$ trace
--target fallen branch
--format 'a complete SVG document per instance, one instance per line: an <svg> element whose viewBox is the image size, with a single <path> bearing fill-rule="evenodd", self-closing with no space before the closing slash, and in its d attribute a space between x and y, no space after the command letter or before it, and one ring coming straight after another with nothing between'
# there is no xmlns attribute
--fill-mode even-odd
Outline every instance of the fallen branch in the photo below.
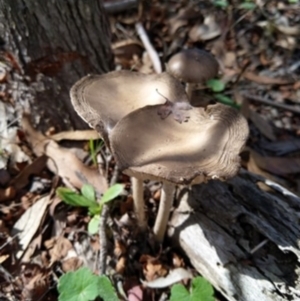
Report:
<svg viewBox="0 0 300 301"><path fill-rule="evenodd" d="M295 107L291 105L288 105L275 102L276 101L269 100L261 96L251 95L247 93L243 92L241 94L242 96L250 101L258 102L263 104L268 105L275 107L280 108L284 110L292 112L296 114L300 114L300 109Z"/></svg>
<svg viewBox="0 0 300 301"><path fill-rule="evenodd" d="M300 245L299 241L300 233L299 222L300 198L278 184L246 171L242 169L238 176L226 182L214 180L205 184L195 185L190 189L181 190L180 204L173 212L168 233L174 243L179 246L186 254L195 268L207 279L230 301L293 301L300 300L300 291L299 284L300 276L298 263L300 258ZM271 192L267 192L260 189L256 182L261 182L270 187Z"/></svg>
<svg viewBox="0 0 300 301"><path fill-rule="evenodd" d="M142 24L142 23L139 22L135 24L136 30L145 48L148 53L153 65L153 67L156 73L161 73L162 71L162 67L160 59L157 52L154 48L150 41L148 36Z"/></svg>

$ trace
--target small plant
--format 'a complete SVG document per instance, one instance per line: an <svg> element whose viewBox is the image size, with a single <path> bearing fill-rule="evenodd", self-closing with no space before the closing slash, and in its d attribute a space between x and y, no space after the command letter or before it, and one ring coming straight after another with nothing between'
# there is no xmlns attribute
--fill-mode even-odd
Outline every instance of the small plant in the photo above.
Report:
<svg viewBox="0 0 300 301"><path fill-rule="evenodd" d="M199 276L199 277L194 278L192 281L191 286L189 291L181 284L176 284L172 286L171 291L170 301L214 301L214 291L212 285L204 278Z"/></svg>
<svg viewBox="0 0 300 301"><path fill-rule="evenodd" d="M92 217L88 225L88 232L92 235L97 233L99 225L101 210L102 212L103 205L111 201L121 194L123 190L123 184L115 184L108 189L103 195L100 201L97 202L94 188L90 185L83 185L81 191L81 195L72 190L68 188L63 187L59 187L56 191L57 195L67 204L72 206L85 207L88 209L89 213Z"/></svg>
<svg viewBox="0 0 300 301"><path fill-rule="evenodd" d="M246 0L242 2L239 6L240 9L251 10L255 9L257 5L256 4L254 1L250 0Z"/></svg>
<svg viewBox="0 0 300 301"><path fill-rule="evenodd" d="M225 90L226 86L221 80L217 79L211 79L206 82L206 86L211 89L212 92L214 92L214 96L217 101L226 105L239 109L240 107L236 102L229 97L219 92L223 92Z"/></svg>
<svg viewBox="0 0 300 301"><path fill-rule="evenodd" d="M93 274L91 270L85 267L83 267L73 272L69 272L60 277L58 284L59 301L90 301L94 300L98 297L100 297L105 301L119 301L119 299L112 284L110 280L107 276L98 276Z"/></svg>
<svg viewBox="0 0 300 301"><path fill-rule="evenodd" d="M103 140L96 140L90 139L89 142L89 149L94 166L95 165L97 165L97 157L96 159L97 154L101 149L104 145L104 144Z"/></svg>
<svg viewBox="0 0 300 301"><path fill-rule="evenodd" d="M226 8L230 5L229 4L227 0L214 0L213 3L216 7L225 8Z"/></svg>

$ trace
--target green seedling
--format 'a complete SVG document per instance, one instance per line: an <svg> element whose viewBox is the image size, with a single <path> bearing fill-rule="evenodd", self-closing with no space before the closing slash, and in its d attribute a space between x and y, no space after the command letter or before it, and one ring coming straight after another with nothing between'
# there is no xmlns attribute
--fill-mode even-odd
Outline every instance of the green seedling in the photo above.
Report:
<svg viewBox="0 0 300 301"><path fill-rule="evenodd" d="M229 4L227 0L214 0L213 3L216 7L225 8L226 8L230 5Z"/></svg>
<svg viewBox="0 0 300 301"><path fill-rule="evenodd" d="M211 89L212 92L214 92L214 97L217 101L221 103L235 108L240 109L240 106L233 100L229 97L223 94L224 93L218 93L224 91L226 87L225 83L218 79L211 79L206 82L206 86Z"/></svg>
<svg viewBox="0 0 300 301"><path fill-rule="evenodd" d="M226 87L225 82L224 84L221 80L217 79L211 79L206 82L207 87L208 87L214 92L220 92L224 91L225 87Z"/></svg>
<svg viewBox="0 0 300 301"><path fill-rule="evenodd" d="M81 189L81 194L78 193L68 188L63 187L59 187L56 191L57 195L67 204L72 206L81 207L85 207L88 209L89 213L92 217L88 225L88 232L93 235L93 234L97 233L99 225L101 212L104 204L110 202L122 193L123 189L123 184L116 184L110 187L103 195L99 202L97 201L95 192L94 188L90 185L84 184Z"/></svg>
<svg viewBox="0 0 300 301"><path fill-rule="evenodd" d="M84 267L79 269L74 272L69 272L60 277L58 284L59 301L90 301L94 300L98 297L105 301L118 301L119 299L113 286L110 280L107 276L98 276L92 273L90 269Z"/></svg>
<svg viewBox="0 0 300 301"><path fill-rule="evenodd" d="M189 290L186 289L184 285L180 284L176 284L172 286L171 291L170 301L214 301L214 291L212 285L204 278L199 276L193 279Z"/></svg>
<svg viewBox="0 0 300 301"><path fill-rule="evenodd" d="M248 0L245 1L238 6L240 9L251 10L255 9L256 7L256 3L250 0L246 1Z"/></svg>
<svg viewBox="0 0 300 301"><path fill-rule="evenodd" d="M98 153L104 145L104 144L103 140L96 140L90 139L89 142L89 149L94 166L95 165L97 165L97 155Z"/></svg>

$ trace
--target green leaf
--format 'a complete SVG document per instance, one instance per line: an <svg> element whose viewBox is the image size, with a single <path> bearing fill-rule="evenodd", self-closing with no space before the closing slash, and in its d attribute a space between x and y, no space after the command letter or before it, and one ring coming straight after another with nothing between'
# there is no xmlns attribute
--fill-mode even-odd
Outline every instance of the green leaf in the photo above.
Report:
<svg viewBox="0 0 300 301"><path fill-rule="evenodd" d="M252 2L245 2L241 3L238 7L241 9L252 10L256 8L256 4Z"/></svg>
<svg viewBox="0 0 300 301"><path fill-rule="evenodd" d="M94 300L98 296L99 292L99 287L98 289L99 282L98 277L92 274L91 270L85 267L79 269L76 271L67 273L60 278L58 284L59 297L58 301L87 301Z"/></svg>
<svg viewBox="0 0 300 301"><path fill-rule="evenodd" d="M212 89L213 92L220 92L224 90L225 88L225 84L221 81L218 79L211 79L207 81L207 86Z"/></svg>
<svg viewBox="0 0 300 301"><path fill-rule="evenodd" d="M215 300L213 296L214 295L214 291L212 286L205 278L201 277L197 277L193 279L192 284L192 290L191 294L197 297L197 298L193 300L203 301L213 301Z"/></svg>
<svg viewBox="0 0 300 301"><path fill-rule="evenodd" d="M99 276L98 279L98 295L105 301L119 301L119 299L112 284L110 280L107 276Z"/></svg>
<svg viewBox="0 0 300 301"><path fill-rule="evenodd" d="M218 7L224 8L228 7L229 4L227 0L215 0L213 4Z"/></svg>
<svg viewBox="0 0 300 301"><path fill-rule="evenodd" d="M97 165L97 161L95 149L94 141L95 140L91 139L89 141L89 149L91 154L92 160L94 165Z"/></svg>
<svg viewBox="0 0 300 301"><path fill-rule="evenodd" d="M190 294L185 287L181 284L176 284L172 286L171 290L170 301L182 301L191 300L190 298Z"/></svg>
<svg viewBox="0 0 300 301"><path fill-rule="evenodd" d="M218 102L219 102L232 107L237 108L239 109L240 107L241 106L236 103L230 98L223 94L215 94L214 96Z"/></svg>
<svg viewBox="0 0 300 301"><path fill-rule="evenodd" d="M57 187L56 193L66 204L74 206L85 207L89 207L98 206L97 202L86 198L87 197L82 196L68 188L63 187L59 187L58 189Z"/></svg>
<svg viewBox="0 0 300 301"><path fill-rule="evenodd" d="M99 214L95 214L97 215L94 215L92 219L90 221L88 225L88 230L89 234L93 235L97 233L99 228L100 219L100 215Z"/></svg>
<svg viewBox="0 0 300 301"><path fill-rule="evenodd" d="M181 284L177 284L173 286L172 285L171 292L170 301L214 301L214 296L213 298L214 291L212 286L207 280L202 277L197 277L193 279L191 286L191 290L190 292Z"/></svg>
<svg viewBox="0 0 300 301"><path fill-rule="evenodd" d="M95 191L92 185L84 184L81 189L81 192L84 197L90 200L95 201L96 201L95 192Z"/></svg>
<svg viewBox="0 0 300 301"><path fill-rule="evenodd" d="M100 203L103 204L107 203L111 201L117 197L117 196L121 194L124 188L122 184L115 184L109 188L104 194L101 199Z"/></svg>

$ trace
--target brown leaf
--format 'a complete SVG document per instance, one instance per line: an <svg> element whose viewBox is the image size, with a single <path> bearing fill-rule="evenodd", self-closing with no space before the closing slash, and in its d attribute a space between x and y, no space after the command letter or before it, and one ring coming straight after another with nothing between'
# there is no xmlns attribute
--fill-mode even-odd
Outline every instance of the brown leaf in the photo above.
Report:
<svg viewBox="0 0 300 301"><path fill-rule="evenodd" d="M72 249L73 247L70 241L67 239L61 236L60 237L54 238L49 241L47 241L45 242L45 246L49 248L50 247L49 253L51 258L51 262L50 264L51 266L54 262L59 261L66 257L68 253L68 251Z"/></svg>
<svg viewBox="0 0 300 301"><path fill-rule="evenodd" d="M11 186L5 189L0 189L0 202L3 202L14 198L16 194L16 191L14 187Z"/></svg>
<svg viewBox="0 0 300 301"><path fill-rule="evenodd" d="M94 130L77 130L75 131L66 131L51 135L51 136L48 137L55 141L68 140L82 141L89 140L96 140L100 138L99 133L98 133Z"/></svg>
<svg viewBox="0 0 300 301"><path fill-rule="evenodd" d="M126 246L122 243L123 242L119 240L115 240L114 253L114 255L118 258L123 255L124 255L126 251Z"/></svg>
<svg viewBox="0 0 300 301"><path fill-rule="evenodd" d="M107 180L100 174L98 170L86 166L71 152L67 149L59 146L56 142L46 137L41 133L35 130L30 124L29 117L25 115L22 120L22 127L26 134L27 141L29 142L36 156L46 155L49 159L47 162L47 166L51 172L58 174L64 181L70 182L75 187L80 189L83 184L91 184L100 195L107 190Z"/></svg>
<svg viewBox="0 0 300 301"><path fill-rule="evenodd" d="M268 85L283 85L290 84L294 83L294 80L288 79L274 78L266 76L260 75L258 75L252 72L248 71L247 71L242 74L242 76L245 78L251 81L255 82L259 84Z"/></svg>
<svg viewBox="0 0 300 301"><path fill-rule="evenodd" d="M167 270L161 262L156 258L149 255L142 255L140 259L140 261L143 265L143 273L147 281L151 281L159 277L162 277L166 275L168 271Z"/></svg>
<svg viewBox="0 0 300 301"><path fill-rule="evenodd" d="M67 259L63 261L62 262L62 270L66 273L71 271L75 271L82 266L83 262L79 257L72 257Z"/></svg>
<svg viewBox="0 0 300 301"><path fill-rule="evenodd" d="M123 274L125 270L126 264L126 259L123 255L122 258L121 256L117 262L116 267L115 266L116 273L121 274Z"/></svg>
<svg viewBox="0 0 300 301"><path fill-rule="evenodd" d="M46 165L47 159L47 157L43 155L34 160L31 164L28 165L12 180L10 184L14 186L16 190L19 190L25 187L29 182L32 175L37 175L41 174Z"/></svg>
<svg viewBox="0 0 300 301"><path fill-rule="evenodd" d="M282 176L287 176L285 175L300 173L300 158L298 157L277 157L263 156L253 150L251 150L251 155L254 160L259 167L264 170L277 175Z"/></svg>
<svg viewBox="0 0 300 301"><path fill-rule="evenodd" d="M48 291L50 283L49 282L48 271L42 268L36 264L27 264L22 267L21 278L23 286L22 289L22 297L26 300L38 300Z"/></svg>
<svg viewBox="0 0 300 301"><path fill-rule="evenodd" d="M252 110L250 110L250 118L251 120L261 133L266 137L272 141L275 141L276 139L275 132L274 134L274 129L267 120L263 118L260 114Z"/></svg>

